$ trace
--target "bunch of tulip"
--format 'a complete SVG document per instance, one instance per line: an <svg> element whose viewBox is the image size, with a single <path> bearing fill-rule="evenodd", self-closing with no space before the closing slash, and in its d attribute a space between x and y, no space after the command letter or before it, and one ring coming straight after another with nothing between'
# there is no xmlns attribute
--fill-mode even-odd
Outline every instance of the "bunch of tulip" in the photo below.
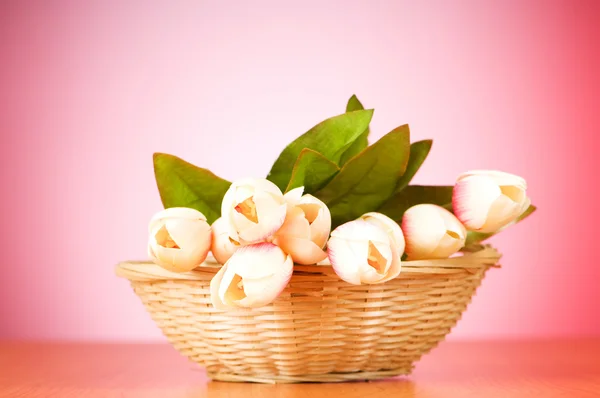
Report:
<svg viewBox="0 0 600 398"><path fill-rule="evenodd" d="M442 259L453 255L464 247L484 240L534 211L526 194L526 183L522 178L506 173L494 171L473 171L460 175L454 186L411 185L410 182L430 151L432 140L411 143L409 128L405 125L396 128L371 145L367 142L373 110L366 110L354 95L348 102L345 113L328 119L318 124L284 148L265 179L245 179L231 183L204 169L171 155L156 153L154 157L154 171L164 210L155 215L150 222L149 256L159 265L172 272L188 272L202 264L210 251L222 267L211 282L212 304L218 308L263 306L273 301L288 284L295 264L331 266L341 279L351 284L373 284L387 282L401 274L402 260Z"/></svg>
<svg viewBox="0 0 600 398"><path fill-rule="evenodd" d="M492 233L516 221L530 205L523 178L505 173L490 171L474 171L460 176L454 188L453 205L454 214L440 206L432 204L418 204L408 209L404 214L400 225L386 215L376 212L369 212L357 219L340 225L331 233L331 215L327 205L310 194L303 195L303 187L293 189L285 194L273 183L264 179L245 179L233 183L223 197L220 217L210 227L203 213L190 208L170 208L157 213L150 222L149 254L157 264L172 272L188 272L203 263L211 250L215 259L223 265L211 282L211 301L218 310L236 307L259 307L271 303L287 285L292 275L294 264L326 264L326 258L340 279L354 285L383 283L400 275L403 254L410 260L448 258L464 247L468 230Z"/></svg>

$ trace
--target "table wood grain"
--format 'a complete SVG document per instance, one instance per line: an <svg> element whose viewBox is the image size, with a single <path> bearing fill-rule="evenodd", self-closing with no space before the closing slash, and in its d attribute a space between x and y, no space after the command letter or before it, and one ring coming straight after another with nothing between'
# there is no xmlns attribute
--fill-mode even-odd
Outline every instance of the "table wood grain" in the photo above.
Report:
<svg viewBox="0 0 600 398"><path fill-rule="evenodd" d="M0 397L120 397L141 397L194 398L198 397L253 398L257 397L298 398L326 397L363 398L383 397L390 398L415 397L431 398L444 397L475 397L479 398L510 397L577 398L600 397L600 339L589 340L533 341L445 342L421 360L412 377L402 377L372 382L358 382L339 384L316 384L270 385L238 383L210 382L201 368L183 358L169 345L54 343L0 343Z"/></svg>

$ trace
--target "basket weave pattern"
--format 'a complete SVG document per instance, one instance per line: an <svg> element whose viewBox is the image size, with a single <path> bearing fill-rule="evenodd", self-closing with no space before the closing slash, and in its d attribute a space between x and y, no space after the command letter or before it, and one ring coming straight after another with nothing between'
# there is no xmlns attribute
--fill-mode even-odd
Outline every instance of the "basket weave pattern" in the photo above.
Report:
<svg viewBox="0 0 600 398"><path fill-rule="evenodd" d="M459 257L449 259L405 262L399 277L383 284L354 286L340 280L329 266L296 266L289 285L274 303L261 308L224 311L213 309L210 300L210 281L219 268L210 262L189 273L175 274L149 263L131 262L118 264L117 274L130 280L133 288L154 320L174 347L182 354L206 368L209 376L214 380L264 382L329 382L373 379L409 374L417 360L440 342L457 322L489 267L497 263L501 255L492 248L487 246Z"/></svg>

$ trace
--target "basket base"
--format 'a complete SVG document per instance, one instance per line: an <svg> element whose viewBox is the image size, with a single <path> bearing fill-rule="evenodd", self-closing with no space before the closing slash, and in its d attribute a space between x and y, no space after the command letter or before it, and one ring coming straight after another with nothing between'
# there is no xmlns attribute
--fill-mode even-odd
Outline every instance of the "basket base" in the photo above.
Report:
<svg viewBox="0 0 600 398"><path fill-rule="evenodd" d="M364 372L336 373L291 376L283 375L259 375L255 376L224 373L208 373L208 377L214 381L235 382L247 382L256 383L277 384L304 383L330 383L354 381L364 381L375 380L404 375L409 375L412 371L412 366L398 369Z"/></svg>

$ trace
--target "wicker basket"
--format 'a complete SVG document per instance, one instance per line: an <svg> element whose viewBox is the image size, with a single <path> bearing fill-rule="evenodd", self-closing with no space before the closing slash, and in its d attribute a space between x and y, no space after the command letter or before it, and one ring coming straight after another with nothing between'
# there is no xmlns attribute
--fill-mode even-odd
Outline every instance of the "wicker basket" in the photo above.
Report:
<svg viewBox="0 0 600 398"><path fill-rule="evenodd" d="M125 262L117 265L117 274L128 279L151 315L173 346L183 354L207 369L208 376L214 380L271 383L316 382L332 382L375 379L409 374L417 360L440 342L457 322L489 267L497 264L500 254L490 246L481 246L452 259L403 262L401 276L384 284L354 286L340 280L329 266L296 266L289 285L275 302L262 308L223 311L214 309L210 302L210 281L219 268L218 264L209 262L191 272L176 275L148 262Z"/></svg>

